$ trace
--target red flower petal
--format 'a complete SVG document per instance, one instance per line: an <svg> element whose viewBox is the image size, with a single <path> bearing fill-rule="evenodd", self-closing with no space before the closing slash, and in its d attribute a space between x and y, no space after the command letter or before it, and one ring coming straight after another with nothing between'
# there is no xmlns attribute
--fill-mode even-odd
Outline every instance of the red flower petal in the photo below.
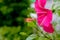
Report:
<svg viewBox="0 0 60 40"><path fill-rule="evenodd" d="M49 24L49 26L43 26L43 28L45 31L49 33L53 33L54 32L54 28L53 28L52 24Z"/></svg>
<svg viewBox="0 0 60 40"><path fill-rule="evenodd" d="M37 15L37 21L38 25L42 26L45 31L49 33L53 33L54 31L54 30L51 23L52 19L52 11L48 9L45 8L46 0L36 0L35 4L35 8Z"/></svg>

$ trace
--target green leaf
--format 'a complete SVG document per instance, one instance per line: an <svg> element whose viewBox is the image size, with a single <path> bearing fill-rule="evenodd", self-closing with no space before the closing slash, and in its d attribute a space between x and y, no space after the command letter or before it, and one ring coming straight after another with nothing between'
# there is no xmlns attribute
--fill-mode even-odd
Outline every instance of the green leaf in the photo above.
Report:
<svg viewBox="0 0 60 40"><path fill-rule="evenodd" d="M24 32L20 32L20 35L26 35L28 34Z"/></svg>
<svg viewBox="0 0 60 40"><path fill-rule="evenodd" d="M31 2L35 2L35 0L31 0Z"/></svg>
<svg viewBox="0 0 60 40"><path fill-rule="evenodd" d="M35 34L33 34L29 36L25 39L28 40L32 40L36 38L38 36Z"/></svg>
<svg viewBox="0 0 60 40"><path fill-rule="evenodd" d="M49 39L42 37L38 37L37 40L49 40Z"/></svg>
<svg viewBox="0 0 60 40"><path fill-rule="evenodd" d="M29 22L27 25L30 27L34 28L36 26L33 22Z"/></svg>

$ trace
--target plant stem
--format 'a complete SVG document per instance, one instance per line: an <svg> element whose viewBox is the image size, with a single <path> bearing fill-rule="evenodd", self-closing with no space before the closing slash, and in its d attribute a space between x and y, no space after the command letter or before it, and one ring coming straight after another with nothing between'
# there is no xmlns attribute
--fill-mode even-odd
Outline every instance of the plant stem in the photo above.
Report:
<svg viewBox="0 0 60 40"><path fill-rule="evenodd" d="M37 25L34 21L34 24L37 26L35 27L37 31L40 31L36 33L40 34L38 33L43 34L44 37L51 40L49 37L47 37ZM39 35L38 34L38 36L39 36Z"/></svg>

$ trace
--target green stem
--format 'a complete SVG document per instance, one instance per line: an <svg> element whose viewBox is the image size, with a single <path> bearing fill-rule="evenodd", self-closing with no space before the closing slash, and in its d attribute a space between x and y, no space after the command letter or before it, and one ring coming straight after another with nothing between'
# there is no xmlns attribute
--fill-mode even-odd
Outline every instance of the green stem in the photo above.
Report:
<svg viewBox="0 0 60 40"><path fill-rule="evenodd" d="M37 31L38 31L39 31L39 32L36 33L40 34L38 33L40 32L41 35L42 33L44 37L51 40L51 39L44 34L40 28L39 26L38 28L38 24L37 26L36 22L33 21L33 23L34 23L36 27L35 27Z"/></svg>

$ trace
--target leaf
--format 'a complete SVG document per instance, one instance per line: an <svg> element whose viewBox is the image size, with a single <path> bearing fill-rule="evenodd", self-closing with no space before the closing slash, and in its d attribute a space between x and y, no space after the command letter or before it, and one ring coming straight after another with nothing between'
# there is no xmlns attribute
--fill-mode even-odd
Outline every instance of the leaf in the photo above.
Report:
<svg viewBox="0 0 60 40"><path fill-rule="evenodd" d="M42 37L40 37L36 40L49 40L49 39Z"/></svg>
<svg viewBox="0 0 60 40"><path fill-rule="evenodd" d="M33 22L29 22L27 25L30 27L34 28L36 26Z"/></svg>
<svg viewBox="0 0 60 40"><path fill-rule="evenodd" d="M35 34L33 34L29 36L25 39L28 40L32 40L36 38L38 36Z"/></svg>
<svg viewBox="0 0 60 40"><path fill-rule="evenodd" d="M35 0L31 0L32 3L36 1Z"/></svg>
<svg viewBox="0 0 60 40"><path fill-rule="evenodd" d="M20 35L25 35L26 37L27 33L24 32L20 32Z"/></svg>

